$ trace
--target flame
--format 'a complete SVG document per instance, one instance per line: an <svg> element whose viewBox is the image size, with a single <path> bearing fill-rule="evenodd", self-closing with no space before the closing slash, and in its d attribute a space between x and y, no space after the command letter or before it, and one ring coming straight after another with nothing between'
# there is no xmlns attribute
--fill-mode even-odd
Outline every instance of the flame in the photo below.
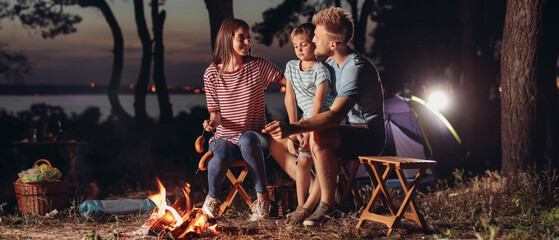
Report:
<svg viewBox="0 0 559 240"><path fill-rule="evenodd" d="M209 224L208 219L201 209L195 208L194 207L189 196L190 192L190 184L186 183L183 189L184 197L185 202L179 200L172 206L167 205L166 198L166 190L162 183L157 179L159 189L159 193L150 196L149 199L157 205L157 210L152 213L149 224L150 229L160 229L169 232L178 239L183 239L188 238L187 234L190 233L205 234L203 233L214 234L220 233L216 230L217 224Z"/></svg>

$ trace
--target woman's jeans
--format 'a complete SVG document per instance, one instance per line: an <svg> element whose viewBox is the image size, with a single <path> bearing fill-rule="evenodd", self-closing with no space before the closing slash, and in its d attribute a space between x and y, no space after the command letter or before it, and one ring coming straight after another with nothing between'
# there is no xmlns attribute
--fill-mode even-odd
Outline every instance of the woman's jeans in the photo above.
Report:
<svg viewBox="0 0 559 240"><path fill-rule="evenodd" d="M208 174L209 196L218 199L222 184L226 176L226 173L233 161L244 159L255 184L256 193L267 193L265 165L264 161L269 155L268 137L256 132L249 131L244 133L240 136L238 144L234 144L226 140L226 138L219 138L213 141L209 145L209 150L213 151L214 155L213 159L208 162ZM225 143L221 144L224 140Z"/></svg>

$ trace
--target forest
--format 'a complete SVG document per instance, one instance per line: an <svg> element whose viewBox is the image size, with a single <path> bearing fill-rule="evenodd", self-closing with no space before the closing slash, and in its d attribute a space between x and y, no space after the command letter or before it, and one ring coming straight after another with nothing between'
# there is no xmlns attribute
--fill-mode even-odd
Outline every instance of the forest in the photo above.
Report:
<svg viewBox="0 0 559 240"><path fill-rule="evenodd" d="M262 12L262 20L251 26L253 42L269 46L276 44L291 52L290 33L294 27L310 20L315 13L324 8L339 6L351 13L356 27L351 47L367 56L379 70L386 98L397 96L426 98L439 89L454 100L450 108L441 110L462 140L461 146L466 155L461 159L452 159L439 170L440 180L421 189L418 198L430 230L426 233L414 230L397 232L396 238L450 238L509 239L558 238L559 230L554 223L559 220L558 131L556 122L558 109L559 2L527 0L464 1L454 0L286 0ZM80 28L81 16L62 10L68 6L96 9L103 17L112 36L112 62L108 63L111 69L105 94L111 106L111 115L102 121L99 109L93 106L81 113L66 113L63 108L46 103L33 105L27 110L15 113L0 109L0 204L0 238L26 237L6 229L52 224L41 218L34 223L24 216L18 216L13 187L18 172L29 167L36 159L47 158L63 169L68 169L67 162L62 155L70 153L77 155L73 193L77 201L88 194L88 183L95 183L100 189L100 198L157 189L157 177L173 192L190 182L192 192L207 193L206 173L197 171L201 154L195 152L194 142L202 130L202 122L209 117L206 107L196 107L187 112L174 112L165 66L165 37L166 3L174 0L147 1L139 0L127 1L134 10L134 26L141 43L141 60L135 80L133 112L127 112L119 101L124 61L124 40L121 28L108 0L0 0L0 21L20 21L22 26L41 32L42 38L52 39L88 29ZM352 228L359 216L359 209L347 210L337 226L329 226L322 232L289 230L283 235L274 235L283 226L261 226L256 238L285 238L289 237L334 239L361 238L382 238L381 226L371 225L360 232ZM6 82L20 84L34 69L34 65L24 52L12 51L2 43L0 47L0 72ZM220 24L226 17L234 17L233 0L204 0L210 25L208 33L212 42L207 44L212 47ZM19 146L18 142L30 137L31 129L37 129L39 141L86 142L85 146L78 149L51 146L32 150ZM269 185L285 185L292 182L273 159L267 159L266 170ZM150 85L155 85L160 115L152 117L146 113L146 97ZM113 217L92 220L98 224L84 231L112 231ZM129 228L137 228L141 217L135 216L124 220ZM88 222L70 211L59 217L77 221ZM365 201L372 191L364 188L359 191ZM123 237L117 234L106 233L102 238ZM244 184L251 185L249 176Z"/></svg>

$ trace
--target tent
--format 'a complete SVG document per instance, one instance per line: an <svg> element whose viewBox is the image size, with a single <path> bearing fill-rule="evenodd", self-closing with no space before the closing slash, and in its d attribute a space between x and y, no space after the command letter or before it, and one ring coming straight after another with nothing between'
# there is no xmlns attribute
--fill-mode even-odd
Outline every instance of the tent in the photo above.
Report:
<svg viewBox="0 0 559 240"><path fill-rule="evenodd" d="M438 173L442 171L442 175L450 174L452 170L459 167L466 154L461 145L461 140L453 127L441 113L423 100L415 96L408 98L399 96L396 96L385 99L384 104L386 135L386 146L382 155L387 156L396 156L435 160L437 161L437 167L435 171L426 171L430 176L425 176L424 181L429 181L435 179ZM411 169L404 171L406 177L413 178L418 171ZM366 177L367 175L363 168L358 170L357 177ZM388 181L394 183L399 184L398 179L393 179L396 181Z"/></svg>

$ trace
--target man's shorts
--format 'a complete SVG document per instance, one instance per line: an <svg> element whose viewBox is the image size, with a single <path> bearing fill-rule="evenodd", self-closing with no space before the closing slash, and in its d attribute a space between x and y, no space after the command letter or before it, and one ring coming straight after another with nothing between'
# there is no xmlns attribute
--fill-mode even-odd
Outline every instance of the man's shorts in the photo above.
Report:
<svg viewBox="0 0 559 240"><path fill-rule="evenodd" d="M352 124L350 125L340 125L338 129L340 136L340 145L337 151L338 156L343 159L355 159L359 156L376 156L381 154L385 146L386 140L385 134L382 134L369 129L365 124Z"/></svg>

